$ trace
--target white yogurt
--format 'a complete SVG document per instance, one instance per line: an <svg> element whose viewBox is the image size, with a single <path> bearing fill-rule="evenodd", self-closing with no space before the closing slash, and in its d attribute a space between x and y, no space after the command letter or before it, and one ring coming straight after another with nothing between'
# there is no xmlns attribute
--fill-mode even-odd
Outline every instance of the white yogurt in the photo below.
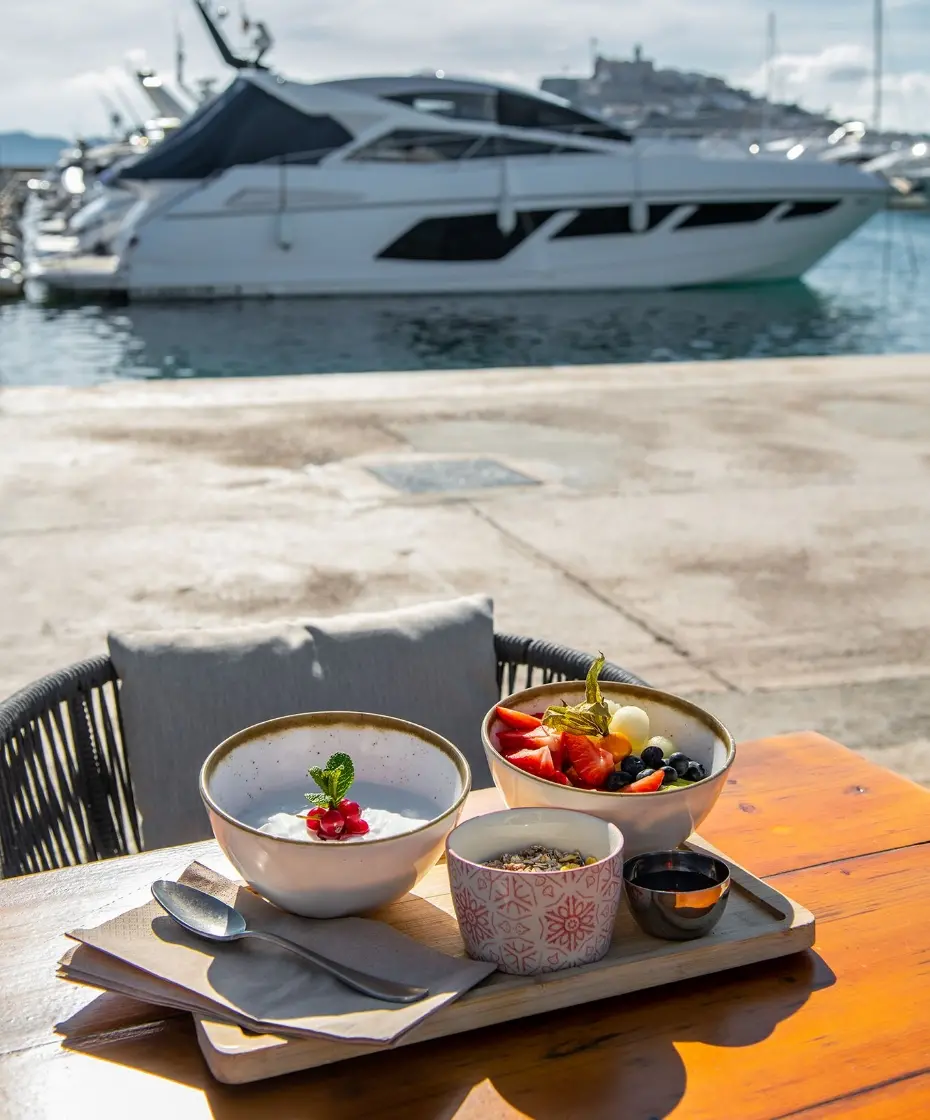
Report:
<svg viewBox="0 0 930 1120"><path fill-rule="evenodd" d="M338 842L366 841L397 836L410 832L428 823L428 819L423 819L388 810L372 808L368 809L362 808L362 817L369 823L369 831L363 835L351 835ZM322 840L307 828L305 815L280 811L272 814L258 826L261 831L273 836L312 842L331 843L327 840Z"/></svg>

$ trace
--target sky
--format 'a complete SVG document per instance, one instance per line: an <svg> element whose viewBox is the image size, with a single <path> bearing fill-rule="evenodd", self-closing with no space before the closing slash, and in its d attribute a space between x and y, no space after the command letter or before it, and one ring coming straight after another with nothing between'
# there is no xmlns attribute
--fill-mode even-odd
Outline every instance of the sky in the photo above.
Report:
<svg viewBox="0 0 930 1120"><path fill-rule="evenodd" d="M845 119L870 119L873 0L654 0L628 5L615 0L458 0L444 5L425 0L246 0L248 14L269 24L276 41L268 61L288 77L307 80L364 73L397 73L431 68L535 86L542 74L588 73L593 36L607 56L629 57L636 42L659 64L714 73L760 92L764 89L767 14L776 13L777 51L773 70L777 97ZM180 27L185 43L188 75L227 78L190 0L3 0L3 23L0 35L0 129L60 135L105 133L108 121L103 98L131 100L143 117L145 105L125 76L127 57L143 57L167 78L173 74L175 25ZM930 130L930 0L885 0L884 124L923 133ZM240 0L225 0L232 11L227 24L237 32Z"/></svg>

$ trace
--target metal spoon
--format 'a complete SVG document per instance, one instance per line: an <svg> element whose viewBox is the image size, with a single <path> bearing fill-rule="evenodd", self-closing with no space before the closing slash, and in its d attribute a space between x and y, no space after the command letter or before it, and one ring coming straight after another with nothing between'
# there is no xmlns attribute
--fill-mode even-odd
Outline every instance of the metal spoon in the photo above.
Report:
<svg viewBox="0 0 930 1120"><path fill-rule="evenodd" d="M428 994L428 988L411 986L373 976L341 964L302 946L272 933L249 928L245 918L240 912L217 898L197 889L175 881L158 880L152 886L152 895L175 921L191 933L209 940L226 942L248 937L258 938L293 952L331 975L349 987L369 996L386 1001L404 1004L416 1003Z"/></svg>

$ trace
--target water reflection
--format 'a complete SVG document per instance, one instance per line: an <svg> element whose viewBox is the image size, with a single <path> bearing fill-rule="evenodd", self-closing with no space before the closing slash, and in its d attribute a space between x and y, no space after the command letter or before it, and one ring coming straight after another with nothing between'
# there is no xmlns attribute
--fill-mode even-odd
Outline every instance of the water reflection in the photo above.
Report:
<svg viewBox="0 0 930 1120"><path fill-rule="evenodd" d="M854 314L836 324L825 299L802 283L757 288L668 292L370 299L287 300L176 304L141 304L117 309L92 306L60 309L18 306L19 321L5 338L0 365L6 383L87 383L114 378L198 377L541 365L766 356L789 353L830 352L838 332L852 329ZM41 330L43 337L33 356L42 366L30 371L17 366L17 345Z"/></svg>
<svg viewBox="0 0 930 1120"><path fill-rule="evenodd" d="M200 377L656 361L758 357L930 349L930 285L919 281L930 265L930 220L909 227L908 260L917 262L908 275L900 248L888 243L889 217L881 214L812 273L809 282L677 291L540 295L292 300L56 307L20 303L0 308L0 380L7 384L87 384L115 378Z"/></svg>
<svg viewBox="0 0 930 1120"><path fill-rule="evenodd" d="M368 299L221 304L210 307L138 307L124 316L130 336L144 344L145 363L159 372L202 376L278 372L332 372L641 361L696 357L754 356L782 352L794 337L803 345L825 319L823 300L801 283L760 292L747 289L674 292Z"/></svg>

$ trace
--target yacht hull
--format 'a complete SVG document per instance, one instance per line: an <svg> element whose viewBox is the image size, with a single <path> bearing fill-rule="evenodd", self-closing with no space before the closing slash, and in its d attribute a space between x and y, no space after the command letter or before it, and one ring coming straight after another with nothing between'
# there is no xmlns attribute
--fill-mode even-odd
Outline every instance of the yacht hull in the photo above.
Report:
<svg viewBox="0 0 930 1120"><path fill-rule="evenodd" d="M369 224L357 216L328 214L302 223L299 230L289 232L286 247L278 243L281 222L270 214L237 219L219 243L212 230L209 251L199 245L196 230L176 231L186 244L172 247L173 238L161 237L158 257L134 260L132 249L116 256L47 256L35 262L29 274L58 291L119 293L133 299L362 295L652 289L797 279L884 205L881 196L847 199L834 213L795 220L789 225L771 217L747 226L690 229L660 228L641 233L562 238L555 236L563 220L557 214L503 260L479 261L394 260L377 258L378 240L372 237L367 254L359 250L359 227ZM424 216L422 209L411 217L411 227Z"/></svg>
<svg viewBox="0 0 930 1120"><path fill-rule="evenodd" d="M589 153L422 164L379 165L343 158L312 167L241 166L202 182L160 181L129 184L136 200L125 212L103 260L67 254L37 258L29 273L59 291L115 291L133 299L351 295L387 295L649 289L798 278L884 204L888 184L859 170L820 164L696 158L689 150Z"/></svg>

